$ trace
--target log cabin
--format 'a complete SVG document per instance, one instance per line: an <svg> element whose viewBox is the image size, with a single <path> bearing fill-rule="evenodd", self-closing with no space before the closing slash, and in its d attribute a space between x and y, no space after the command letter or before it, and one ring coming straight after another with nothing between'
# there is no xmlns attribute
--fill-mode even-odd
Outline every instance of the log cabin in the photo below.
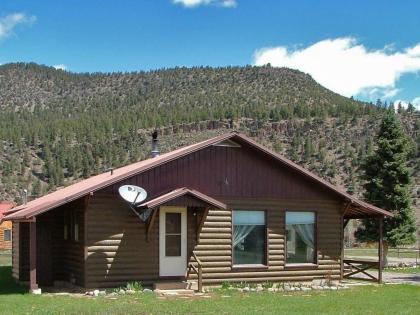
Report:
<svg viewBox="0 0 420 315"><path fill-rule="evenodd" d="M348 220L356 218L371 218L379 221L393 214L358 199L242 134L232 132L160 155L154 146L151 158L86 179L19 206L9 211L5 219L13 221L13 276L17 281L29 283L31 290L63 281L86 288L114 287L138 280L145 285L171 280L198 282L199 287L218 285L224 282L254 282L311 281L315 279L342 279L344 275L343 229ZM139 204L132 206L120 197L119 188L124 185L136 185L146 190L147 198Z"/></svg>
<svg viewBox="0 0 420 315"><path fill-rule="evenodd" d="M10 202L4 201L0 201L0 222L1 220L0 227L0 251L5 250L11 250L12 248L12 222L10 221L2 221L3 213L4 213L8 211L14 207L14 204Z"/></svg>

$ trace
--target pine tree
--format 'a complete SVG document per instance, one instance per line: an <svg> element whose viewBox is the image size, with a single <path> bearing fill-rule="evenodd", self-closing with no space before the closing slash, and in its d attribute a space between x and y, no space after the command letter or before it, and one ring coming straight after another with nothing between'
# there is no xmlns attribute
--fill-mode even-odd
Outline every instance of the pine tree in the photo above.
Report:
<svg viewBox="0 0 420 315"><path fill-rule="evenodd" d="M411 149L411 144L404 131L393 110L387 110L380 126L380 129L376 138L377 148L366 160L363 166L365 173L365 198L371 203L381 208L391 211L395 217L384 219L384 260L386 265L386 257L388 246L394 247L402 245L408 245L415 242L415 230L416 232L415 220L410 201L410 189L411 177L407 162ZM363 221L363 226L356 231L356 237L361 241L370 241L377 240L378 222L367 219Z"/></svg>

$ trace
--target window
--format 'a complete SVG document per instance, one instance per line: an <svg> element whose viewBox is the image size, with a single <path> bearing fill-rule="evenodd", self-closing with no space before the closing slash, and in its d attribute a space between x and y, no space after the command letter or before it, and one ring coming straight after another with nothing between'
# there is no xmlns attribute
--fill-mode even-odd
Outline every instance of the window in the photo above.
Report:
<svg viewBox="0 0 420 315"><path fill-rule="evenodd" d="M64 236L63 234L64 240L66 240L68 239L68 226L66 225L64 225Z"/></svg>
<svg viewBox="0 0 420 315"><path fill-rule="evenodd" d="M165 238L166 236L165 244L166 248L165 249L165 256L170 257L177 257L181 256L181 213L173 213L167 212L165 216Z"/></svg>
<svg viewBox="0 0 420 315"><path fill-rule="evenodd" d="M79 212L76 210L70 210L65 212L64 216L63 233L63 239L77 242L80 238L79 219Z"/></svg>
<svg viewBox="0 0 420 315"><path fill-rule="evenodd" d="M287 251L286 256L286 262L289 264L315 263L315 212L286 212L286 247Z"/></svg>
<svg viewBox="0 0 420 315"><path fill-rule="evenodd" d="M233 211L233 265L264 265L266 262L266 232L265 211Z"/></svg>
<svg viewBox="0 0 420 315"><path fill-rule="evenodd" d="M79 227L77 223L75 223L74 226L74 241L79 241Z"/></svg>
<svg viewBox="0 0 420 315"><path fill-rule="evenodd" d="M12 239L12 230L8 229L6 230L4 230L4 241L11 241Z"/></svg>

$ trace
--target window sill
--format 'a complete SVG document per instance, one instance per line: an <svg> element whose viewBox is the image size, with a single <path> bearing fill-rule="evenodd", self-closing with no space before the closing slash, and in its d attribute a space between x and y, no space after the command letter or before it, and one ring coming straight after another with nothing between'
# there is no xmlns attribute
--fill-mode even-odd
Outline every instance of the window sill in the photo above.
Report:
<svg viewBox="0 0 420 315"><path fill-rule="evenodd" d="M312 263L291 263L289 264L285 264L285 270L303 269L314 269L318 268L318 264Z"/></svg>
<svg viewBox="0 0 420 315"><path fill-rule="evenodd" d="M247 270L267 270L268 268L268 266L267 265L257 264L245 264L241 265L234 265L232 266L232 270L242 270L240 271Z"/></svg>

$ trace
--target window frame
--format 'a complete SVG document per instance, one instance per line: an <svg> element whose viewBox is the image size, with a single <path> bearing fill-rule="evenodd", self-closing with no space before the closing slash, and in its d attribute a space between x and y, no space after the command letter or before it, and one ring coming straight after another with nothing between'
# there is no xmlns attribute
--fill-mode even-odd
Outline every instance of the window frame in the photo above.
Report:
<svg viewBox="0 0 420 315"><path fill-rule="evenodd" d="M267 210L263 209L231 209L231 270L242 270L240 271L249 270L253 270L257 269L259 270L264 269L264 270L268 269L269 265L269 261L268 254L269 256L268 247L268 219ZM234 211L253 211L264 212L264 217L265 227L264 240L265 244L264 249L264 260L263 264L234 264L234 248L233 244L234 230L234 226L233 219Z"/></svg>
<svg viewBox="0 0 420 315"><path fill-rule="evenodd" d="M6 242L11 242L13 239L12 233L12 229L4 229L3 232L3 241ZM9 232L10 234L10 239L8 240L6 240L6 232Z"/></svg>
<svg viewBox="0 0 420 315"><path fill-rule="evenodd" d="M286 209L284 212L284 262L285 270L302 269L314 269L318 268L319 264L318 255L318 211L310 209L306 210L300 210ZM313 262L307 263L287 263L287 227L286 220L287 212L309 212L314 213L314 258Z"/></svg>

